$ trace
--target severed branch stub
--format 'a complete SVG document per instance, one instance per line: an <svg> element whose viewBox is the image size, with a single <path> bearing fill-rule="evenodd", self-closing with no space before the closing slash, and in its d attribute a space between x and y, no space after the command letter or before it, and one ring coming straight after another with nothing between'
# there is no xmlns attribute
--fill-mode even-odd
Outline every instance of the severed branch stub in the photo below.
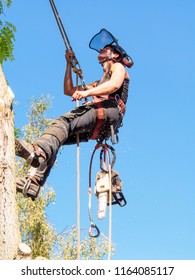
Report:
<svg viewBox="0 0 195 280"><path fill-rule="evenodd" d="M18 249L18 254L16 259L19 260L28 260L32 259L32 255L31 257L32 252L31 248L27 245L23 243L20 243Z"/></svg>

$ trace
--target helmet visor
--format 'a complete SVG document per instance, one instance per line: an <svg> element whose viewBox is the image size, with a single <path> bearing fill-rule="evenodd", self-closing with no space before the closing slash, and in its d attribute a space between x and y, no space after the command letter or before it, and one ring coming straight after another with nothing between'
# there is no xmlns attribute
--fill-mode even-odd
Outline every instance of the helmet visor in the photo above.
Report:
<svg viewBox="0 0 195 280"><path fill-rule="evenodd" d="M123 64L129 68L134 64L132 58L127 54L123 48L119 46L117 39L108 31L105 29L101 29L99 33L98 33L90 40L89 45L90 48L97 51L99 53L101 49L102 49L106 46L110 45L114 47L115 51L119 53L120 55L120 60Z"/></svg>
<svg viewBox="0 0 195 280"><path fill-rule="evenodd" d="M117 41L112 34L105 29L100 29L102 30L98 33L90 40L89 45L90 48L97 51L98 53L102 49L107 45L109 45L117 42Z"/></svg>

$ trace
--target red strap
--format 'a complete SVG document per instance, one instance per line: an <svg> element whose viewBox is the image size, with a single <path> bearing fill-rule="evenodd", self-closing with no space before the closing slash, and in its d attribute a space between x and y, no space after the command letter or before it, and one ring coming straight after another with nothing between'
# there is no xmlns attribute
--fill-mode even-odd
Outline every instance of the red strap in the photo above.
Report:
<svg viewBox="0 0 195 280"><path fill-rule="evenodd" d="M93 140L97 139L99 134L100 130L101 129L105 119L106 119L107 115L106 117L106 112L105 108L102 107L102 102L98 102L96 103L97 107L97 120L92 136L91 135L90 139ZM124 102L120 99L118 101L118 105L120 106L122 114L126 113L125 112L125 106ZM114 96L114 98L110 96L109 100L110 99L112 99L116 100Z"/></svg>
<svg viewBox="0 0 195 280"><path fill-rule="evenodd" d="M117 102L121 109L122 114L126 113L125 112L125 108L126 106L125 103L122 101L123 100L119 98L118 100L116 97L117 96L109 96L109 99L114 100Z"/></svg>
<svg viewBox="0 0 195 280"><path fill-rule="evenodd" d="M105 110L102 106L102 102L98 102L97 104L96 102L97 108L97 120L96 125L93 132L92 137L91 135L90 139L93 140L97 139L98 135L103 123L106 118L106 114Z"/></svg>
<svg viewBox="0 0 195 280"><path fill-rule="evenodd" d="M125 112L125 106L124 102L120 99L118 102L119 107L120 106L122 114L126 113Z"/></svg>

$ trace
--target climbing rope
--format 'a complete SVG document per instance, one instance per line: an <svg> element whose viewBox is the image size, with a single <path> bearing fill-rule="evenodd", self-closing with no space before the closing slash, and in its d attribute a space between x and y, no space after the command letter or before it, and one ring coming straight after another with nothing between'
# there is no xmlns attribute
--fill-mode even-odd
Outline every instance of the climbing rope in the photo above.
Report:
<svg viewBox="0 0 195 280"><path fill-rule="evenodd" d="M77 173L76 171L77 185L77 258L79 261L80 257L81 238L80 235L80 204L81 206L80 199L80 146L79 135L77 132L76 137L76 167ZM78 88L78 75L76 72L76 88ZM79 106L79 102L77 99L76 104L76 106Z"/></svg>
<svg viewBox="0 0 195 280"><path fill-rule="evenodd" d="M54 1L55 0L49 0L50 4L56 20L58 27L65 45L66 49L66 50L70 50L74 53L71 45L68 37L61 19L55 4ZM79 76L81 83L82 86L85 91L87 88L82 72L82 70L78 61L75 55L75 53L74 55L71 64L73 71ZM87 99L84 100L87 101Z"/></svg>
<svg viewBox="0 0 195 280"><path fill-rule="evenodd" d="M80 144L79 138L79 134L77 134L76 137L76 168L77 188L77 259L80 259L80 149L79 142ZM61 19L55 4L53 0L49 0L51 7L53 12L60 32L66 48L66 50L70 50L74 53L68 37ZM75 55L74 54L71 64L73 71L76 75L76 87L78 91L78 78L79 76L83 89L86 90L87 88L84 78L83 77L81 68L79 63ZM79 101L76 101L76 105L78 108L79 104ZM84 100L87 101L87 98Z"/></svg>
<svg viewBox="0 0 195 280"><path fill-rule="evenodd" d="M111 260L111 256L112 242L112 192L111 175L111 168L110 159L109 161L109 189L109 215L108 230L109 228L108 233L108 260Z"/></svg>

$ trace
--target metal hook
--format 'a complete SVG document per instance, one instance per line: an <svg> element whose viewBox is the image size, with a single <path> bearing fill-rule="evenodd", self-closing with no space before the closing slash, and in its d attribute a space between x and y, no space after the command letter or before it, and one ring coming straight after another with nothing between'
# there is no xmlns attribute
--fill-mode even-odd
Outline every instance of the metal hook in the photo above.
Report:
<svg viewBox="0 0 195 280"><path fill-rule="evenodd" d="M89 228L89 236L93 238L96 238L100 235L100 231L98 227L93 223L91 223L91 226ZM95 233L93 233L93 231L95 228Z"/></svg>

